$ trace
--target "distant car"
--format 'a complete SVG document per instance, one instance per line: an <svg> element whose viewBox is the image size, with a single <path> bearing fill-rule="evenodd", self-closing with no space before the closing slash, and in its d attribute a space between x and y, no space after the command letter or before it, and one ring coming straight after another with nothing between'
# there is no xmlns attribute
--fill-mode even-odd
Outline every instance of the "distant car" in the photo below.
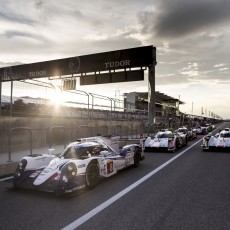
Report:
<svg viewBox="0 0 230 230"><path fill-rule="evenodd" d="M176 130L177 133L186 135L187 137L187 139L190 134L188 133L189 131L187 127L181 127Z"/></svg>
<svg viewBox="0 0 230 230"><path fill-rule="evenodd" d="M208 133L213 131L214 127L212 124L207 124L205 125L207 129L207 131Z"/></svg>
<svg viewBox="0 0 230 230"><path fill-rule="evenodd" d="M56 193L57 194L64 194L71 193L83 188L94 188L99 182L100 178L109 177L115 174L120 170L133 165L133 166L137 167L142 159L144 161L144 153L138 144L131 144L125 146L119 150L119 136L97 136L99 137L83 138L78 140L68 145L59 157L51 154L33 155L25 156L19 161L13 177L13 182L14 188L25 188Z"/></svg>
<svg viewBox="0 0 230 230"><path fill-rule="evenodd" d="M198 127L197 128L197 135L204 135L208 133L207 128L208 127L200 126Z"/></svg>
<svg viewBox="0 0 230 230"><path fill-rule="evenodd" d="M219 150L229 151L230 153L230 128L224 128L226 129L222 130L214 136L211 134L206 135L203 139L202 147L204 151L210 151L214 150L221 151Z"/></svg>
<svg viewBox="0 0 230 230"><path fill-rule="evenodd" d="M196 129L189 129L186 127L182 127L178 128L177 132L176 130L177 133L186 135L187 140L192 140L196 138L197 137L197 133Z"/></svg>
<svg viewBox="0 0 230 230"><path fill-rule="evenodd" d="M197 138L197 129L195 128L191 128L191 132L192 132L193 139Z"/></svg>
<svg viewBox="0 0 230 230"><path fill-rule="evenodd" d="M183 146L187 145L187 140L186 135L177 133L172 133L172 132L168 130L165 130L158 132L153 138L149 137L146 138L145 143L145 151L160 151L175 152L175 151Z"/></svg>

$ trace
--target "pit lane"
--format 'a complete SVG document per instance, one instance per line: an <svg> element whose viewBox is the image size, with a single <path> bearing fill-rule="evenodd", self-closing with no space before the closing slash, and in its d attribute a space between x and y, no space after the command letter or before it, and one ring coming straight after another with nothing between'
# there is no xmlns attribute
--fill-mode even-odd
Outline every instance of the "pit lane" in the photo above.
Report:
<svg viewBox="0 0 230 230"><path fill-rule="evenodd" d="M204 153L201 149L199 140L203 137L199 135L196 140L189 142L187 148L183 148L175 154L169 153L146 153L146 160L141 163L140 167L136 168L127 168L116 175L110 178L103 179L97 187L90 191L84 191L72 197L56 197L51 194L22 190L14 191L6 189L9 184L1 182L0 191L1 213L0 217L1 229L31 229L31 225L35 229L61 229L68 226L72 223L109 200L139 180L156 170L157 172L127 193L121 196L109 206L99 212L95 212L94 216L80 225L77 229L180 229L230 229L230 203L229 196L230 186L228 182L230 174L229 166L230 154L226 153ZM157 171L157 169L167 162L180 155L183 151L184 153L165 167Z"/></svg>

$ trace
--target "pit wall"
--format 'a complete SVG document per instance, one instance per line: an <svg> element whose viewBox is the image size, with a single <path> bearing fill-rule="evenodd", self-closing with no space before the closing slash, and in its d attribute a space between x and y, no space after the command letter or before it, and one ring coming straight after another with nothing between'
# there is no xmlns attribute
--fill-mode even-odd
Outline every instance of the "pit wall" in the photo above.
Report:
<svg viewBox="0 0 230 230"><path fill-rule="evenodd" d="M31 144L32 148L36 148L55 145L60 144L67 144L79 138L84 137L94 136L98 134L103 135L112 135L117 134L122 137L126 137L132 135L136 135L138 138L140 134L144 132L144 125L139 121L132 120L128 121L89 120L83 119L49 118L36 118L14 117L0 117L0 153L8 152L10 146L10 151L16 151L20 150L29 149Z"/></svg>

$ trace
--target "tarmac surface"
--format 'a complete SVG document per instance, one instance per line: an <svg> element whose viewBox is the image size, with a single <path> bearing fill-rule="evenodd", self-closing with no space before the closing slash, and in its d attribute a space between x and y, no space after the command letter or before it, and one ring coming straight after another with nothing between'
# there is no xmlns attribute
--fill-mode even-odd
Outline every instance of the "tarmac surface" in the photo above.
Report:
<svg viewBox="0 0 230 230"><path fill-rule="evenodd" d="M129 167L110 177L101 179L100 183L93 190L84 190L72 196L59 197L53 194L31 190L17 189L19 190L7 189L13 184L9 181L0 183L0 201L1 205L0 214L0 229L18 230L19 229L28 230L53 229L51 230L70 229L76 229L75 223L81 224L77 229L81 230L96 229L104 230L151 229L163 230L167 229L174 230L225 230L230 229L230 201L229 197L230 185L229 181L230 175L229 164L230 156L229 152L203 152L201 145L203 135L189 142L187 147L179 149L176 153L160 152L145 152L146 159L140 163L139 168ZM13 154L11 158L17 157Z"/></svg>

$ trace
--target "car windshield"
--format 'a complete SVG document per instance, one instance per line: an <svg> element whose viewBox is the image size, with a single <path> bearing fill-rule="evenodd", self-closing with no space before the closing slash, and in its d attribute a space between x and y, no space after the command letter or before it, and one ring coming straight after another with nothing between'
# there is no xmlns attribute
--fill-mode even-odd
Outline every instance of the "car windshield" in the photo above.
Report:
<svg viewBox="0 0 230 230"><path fill-rule="evenodd" d="M229 138L230 136L230 132L221 132L220 134L220 138L221 137Z"/></svg>
<svg viewBox="0 0 230 230"><path fill-rule="evenodd" d="M91 153L91 156L95 156L100 154L101 151L106 150L107 150L107 148L106 146L99 143L89 142L85 143L76 143L67 147L60 156L60 157L64 157L65 159L74 158L80 159L81 158L87 158Z"/></svg>
<svg viewBox="0 0 230 230"><path fill-rule="evenodd" d="M178 132L187 132L187 129L181 128L180 129L179 127Z"/></svg>
<svg viewBox="0 0 230 230"><path fill-rule="evenodd" d="M158 138L168 138L168 133L159 133L155 136Z"/></svg>

